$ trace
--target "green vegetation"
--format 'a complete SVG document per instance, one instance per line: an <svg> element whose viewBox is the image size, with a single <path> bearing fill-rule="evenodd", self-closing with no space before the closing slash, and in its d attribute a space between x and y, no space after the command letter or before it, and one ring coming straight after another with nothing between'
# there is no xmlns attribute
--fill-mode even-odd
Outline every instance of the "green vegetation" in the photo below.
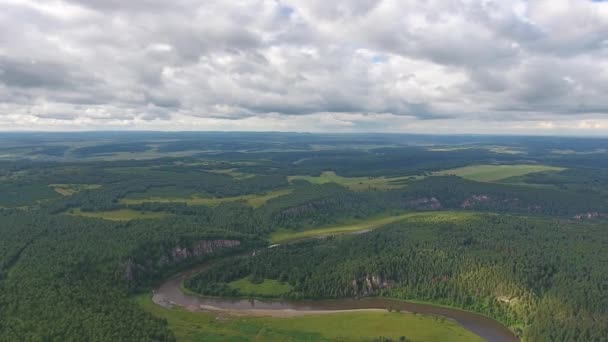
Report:
<svg viewBox="0 0 608 342"><path fill-rule="evenodd" d="M412 342L454 341L483 341L479 337L451 321L429 316L404 313L374 312L358 312L312 315L290 318L250 317L242 317L211 313L193 312L180 309L165 309L152 303L149 296L138 296L136 299L138 304L156 317L167 321L169 327L180 341L303 341L368 341L381 336L398 341L401 336L405 336Z"/></svg>
<svg viewBox="0 0 608 342"><path fill-rule="evenodd" d="M395 177L343 177L338 175L332 171L323 171L320 176L289 176L288 178L290 182L296 180L304 180L314 184L336 183L346 187L354 191L379 190L397 189L403 187L407 181L414 180L418 178L413 176Z"/></svg>
<svg viewBox="0 0 608 342"><path fill-rule="evenodd" d="M607 269L608 159L603 157L608 140L552 137L433 136L378 134L351 135L274 133L125 132L82 133L0 133L0 341L175 341L176 337L188 340L250 340L256 336L273 340L318 340L338 338L332 327L355 326L353 333L370 338L405 336L416 341L415 332L391 330L392 316L401 323L412 316L369 313L380 317L335 315L282 319L199 314L134 303L133 296L175 273L214 258L213 266L183 284L194 292L212 295L280 296L289 299L381 296L446 305L485 314L506 324L525 341L603 342L608 334ZM432 336L442 330L441 323L419 332ZM279 242L302 239L268 249L269 238ZM255 258L237 257L254 250ZM343 234L325 239L307 238Z"/></svg>
<svg viewBox="0 0 608 342"><path fill-rule="evenodd" d="M262 195L256 195L246 199L247 203L251 206L255 208L257 208L265 204L270 200L272 199L281 197L291 193L292 189L282 189L284 190L280 190L272 191L266 194Z"/></svg>
<svg viewBox="0 0 608 342"><path fill-rule="evenodd" d="M167 216L167 214L159 212L150 212L140 211L128 209L121 209L109 211L90 212L86 211L77 208L70 210L65 214L73 216L78 216L92 218L96 218L113 221L127 221L141 219L158 219L163 218Z"/></svg>
<svg viewBox="0 0 608 342"><path fill-rule="evenodd" d="M64 196L70 196L81 191L88 190L93 190L97 189L102 186L98 184L50 184L49 187L53 188L56 192Z"/></svg>
<svg viewBox="0 0 608 342"><path fill-rule="evenodd" d="M134 205L146 203L184 203L188 205L195 205L216 206L225 203L231 202L244 201L254 208L262 206L269 200L289 194L293 190L289 189L283 189L281 190L271 191L263 195L257 195L253 194L219 198L212 198L200 197L197 195L193 195L189 197L159 197L137 198L124 198L120 200L121 203L127 205Z"/></svg>
<svg viewBox="0 0 608 342"><path fill-rule="evenodd" d="M584 151L577 151L570 149L559 149L551 150L550 153L556 154L567 155L571 155L576 154L581 155L600 154L604 154L608 153L608 150L604 148L597 148L599 149Z"/></svg>
<svg viewBox="0 0 608 342"><path fill-rule="evenodd" d="M231 176L236 179L244 179L254 177L255 175L253 174L238 172L236 168L232 168L228 169L214 169L208 170L209 172L221 174L226 174Z"/></svg>
<svg viewBox="0 0 608 342"><path fill-rule="evenodd" d="M0 183L0 206L13 208L18 207L24 207L36 205L46 201L58 198L60 195L44 184L35 183L19 182L14 183L10 181L4 184Z"/></svg>
<svg viewBox="0 0 608 342"><path fill-rule="evenodd" d="M227 286L238 291L240 295L250 296L273 297L279 297L290 292L292 290L292 286L288 284L282 283L276 280L270 279L253 280L250 278L243 278L230 282Z"/></svg>
<svg viewBox="0 0 608 342"><path fill-rule="evenodd" d="M303 230L302 231L278 230L271 235L271 243L283 243L292 240L296 240L305 238L320 237L335 235L370 231L398 221L410 219L419 220L423 220L435 222L456 222L472 216L468 213L448 212L441 212L437 213L410 213L393 216L379 217L373 217L348 223L319 228Z"/></svg>
<svg viewBox="0 0 608 342"><path fill-rule="evenodd" d="M470 146L451 146L435 147L428 149L431 151L441 152L458 151L467 150L471 150L475 149L480 150L480 149L489 151L494 153L515 155L518 154L526 154L525 150L516 147L508 146L503 146L495 145L497 146L489 145L474 145Z"/></svg>
<svg viewBox="0 0 608 342"><path fill-rule="evenodd" d="M435 172L434 175L455 175L466 179L483 182L492 182L533 173L551 171L561 171L565 168L542 165L525 165L477 165Z"/></svg>
<svg viewBox="0 0 608 342"><path fill-rule="evenodd" d="M516 154L514 155L521 154L525 154L525 151L519 148L515 148L507 146L489 146L487 149L492 152L496 153L511 154Z"/></svg>
<svg viewBox="0 0 608 342"><path fill-rule="evenodd" d="M554 340L565 341L600 341L608 332L607 299L605 295L607 271L602 260L608 260L608 251L603 247L608 241L605 224L487 214L469 214L456 219L438 218L429 214L398 221L368 234L346 238L304 242L262 250L254 258L222 261L185 282L185 286L193 291L209 295L222 295L227 290L221 285L248 276L260 279L277 279L293 286L293 290L285 296L293 298L333 298L376 295L409 300L420 300L472 310L500 320L528 341ZM586 288L584 292L571 289Z"/></svg>

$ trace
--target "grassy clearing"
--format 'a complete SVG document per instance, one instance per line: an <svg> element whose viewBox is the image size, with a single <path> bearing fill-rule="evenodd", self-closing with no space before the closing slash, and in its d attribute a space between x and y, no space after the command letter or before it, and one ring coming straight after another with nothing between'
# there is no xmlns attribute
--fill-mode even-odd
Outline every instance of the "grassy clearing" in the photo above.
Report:
<svg viewBox="0 0 608 342"><path fill-rule="evenodd" d="M102 219L114 221L128 221L138 219L158 219L163 218L167 216L167 214L162 212L150 212L140 211L128 209L123 209L108 211L90 212L82 211L78 208L76 209L72 209L65 213L68 215Z"/></svg>
<svg viewBox="0 0 608 342"><path fill-rule="evenodd" d="M537 172L556 171L562 171L564 168L542 165L530 165L522 164L520 165L478 165L440 171L433 173L433 175L455 175L466 179L483 182L494 182L509 178L515 177Z"/></svg>
<svg viewBox="0 0 608 342"><path fill-rule="evenodd" d="M445 147L441 146L443 147L434 147L428 148L429 151L440 152L444 152L459 151L472 149L475 147L471 146L453 146Z"/></svg>
<svg viewBox="0 0 608 342"><path fill-rule="evenodd" d="M374 217L357 221L324 227L300 231L284 230L275 231L271 236L271 243L281 243L292 240L315 237L321 237L329 235L335 235L353 233L375 229L398 221L407 220L423 220L426 222L440 222L453 221L472 218L471 213L461 212L427 212L423 213L409 213L393 216Z"/></svg>
<svg viewBox="0 0 608 342"><path fill-rule="evenodd" d="M247 199L248 204L255 208L261 207L263 205L270 200L279 197L286 195L292 192L294 190L290 189L282 189L284 190L279 190L268 192L267 194L261 195L251 195L251 197Z"/></svg>
<svg viewBox="0 0 608 342"><path fill-rule="evenodd" d="M569 149L555 149L551 150L552 155L553 154L562 155L582 155L599 154L603 154L608 153L608 149L597 149L585 151L577 151Z"/></svg>
<svg viewBox="0 0 608 342"><path fill-rule="evenodd" d="M228 175L236 179L244 179L251 178L255 176L255 174L246 173L238 172L235 168L231 168L229 169L218 169L206 170L209 172L219 174L223 174Z"/></svg>
<svg viewBox="0 0 608 342"><path fill-rule="evenodd" d="M338 175L332 171L325 171L319 176L289 176L288 179L290 182L294 180L304 180L314 184L336 183L346 187L354 191L377 190L386 190L400 188L404 187L407 181L418 179L414 176L390 177L343 177Z"/></svg>
<svg viewBox="0 0 608 342"><path fill-rule="evenodd" d="M442 152L459 151L475 149L484 149L495 153L506 154L526 154L525 150L515 147L495 145L482 146L474 145L467 146L444 146L429 148L430 151Z"/></svg>
<svg viewBox="0 0 608 342"><path fill-rule="evenodd" d="M495 153L508 154L524 154L527 152L526 151L520 148L513 147L507 146L489 146L485 148L490 151Z"/></svg>
<svg viewBox="0 0 608 342"><path fill-rule="evenodd" d="M292 286L288 284L279 282L280 281L269 279L265 279L260 283L252 283L249 278L244 278L228 283L229 287L237 290L244 295L274 297L279 297L290 292L292 290Z"/></svg>
<svg viewBox="0 0 608 342"><path fill-rule="evenodd" d="M184 203L188 205L197 205L216 206L226 202L245 201L251 206L255 208L262 206L271 199L286 195L290 193L293 189L282 189L269 192L263 195L258 195L254 194L228 197L217 198L201 197L195 194L188 197L172 197L156 196L141 198L124 198L120 200L120 203L127 205L133 205L145 203Z"/></svg>
<svg viewBox="0 0 608 342"><path fill-rule="evenodd" d="M81 191L88 190L92 190L97 189L102 187L98 184L48 184L52 189L63 196L70 196Z"/></svg>
<svg viewBox="0 0 608 342"><path fill-rule="evenodd" d="M383 336L398 341L400 336L404 336L415 342L445 341L449 342L482 341L482 339L452 321L430 316L404 313L374 312L339 313L333 314L304 316L292 318L285 318L230 316L223 314L192 312L181 309L168 309L155 305L151 300L149 295L142 295L134 299L142 308L153 315L167 320L169 327L174 333L179 341L291 341L369 341L376 337Z"/></svg>
<svg viewBox="0 0 608 342"><path fill-rule="evenodd" d="M172 152L159 152L152 149L147 151L137 152L111 152L94 154L78 158L80 159L92 161L107 161L130 160L144 160L164 158L171 157L175 158L188 157L207 151L201 150L191 150Z"/></svg>

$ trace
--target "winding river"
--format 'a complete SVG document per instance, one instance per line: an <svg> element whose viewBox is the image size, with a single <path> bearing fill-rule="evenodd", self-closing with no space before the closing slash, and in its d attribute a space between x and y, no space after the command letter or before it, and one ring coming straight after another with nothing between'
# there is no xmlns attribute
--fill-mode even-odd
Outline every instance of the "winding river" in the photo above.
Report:
<svg viewBox="0 0 608 342"><path fill-rule="evenodd" d="M153 302L159 305L167 307L177 305L192 311L226 311L234 314L247 315L281 316L286 317L307 314L319 314L336 312L348 310L385 310L390 307L404 311L425 314L440 316L454 320L465 328L490 342L514 342L519 341L511 331L496 321L485 316L466 311L427 304L413 303L396 300L380 298L321 300L266 300L219 298L205 297L183 292L181 286L184 280L192 275L209 267L208 263L175 275L153 289Z"/></svg>

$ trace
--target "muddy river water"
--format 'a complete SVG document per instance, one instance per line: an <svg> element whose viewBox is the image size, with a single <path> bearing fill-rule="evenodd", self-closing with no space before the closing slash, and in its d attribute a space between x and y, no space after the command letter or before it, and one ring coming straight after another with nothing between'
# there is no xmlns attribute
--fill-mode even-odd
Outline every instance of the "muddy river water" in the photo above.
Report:
<svg viewBox="0 0 608 342"><path fill-rule="evenodd" d="M514 342L518 340L511 331L496 321L485 316L462 310L437 306L429 304L411 303L403 301L380 298L324 300L261 300L205 297L183 292L181 286L184 280L190 276L207 268L208 263L170 277L152 290L154 303L164 306L181 306L193 311L219 310L241 315L283 316L287 317L305 314L320 314L348 310L359 310L378 309L385 310L390 307L403 311L440 316L454 320L465 328L490 342Z"/></svg>

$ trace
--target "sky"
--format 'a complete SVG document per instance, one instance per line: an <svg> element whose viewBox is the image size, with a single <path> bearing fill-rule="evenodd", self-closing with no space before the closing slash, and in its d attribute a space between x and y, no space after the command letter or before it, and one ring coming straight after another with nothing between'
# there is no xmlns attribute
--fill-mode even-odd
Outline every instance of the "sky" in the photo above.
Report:
<svg viewBox="0 0 608 342"><path fill-rule="evenodd" d="M227 1L205 0L0 0L0 131L147 130L361 132L608 135L608 2L585 0L427 0L233 0Z"/></svg>

